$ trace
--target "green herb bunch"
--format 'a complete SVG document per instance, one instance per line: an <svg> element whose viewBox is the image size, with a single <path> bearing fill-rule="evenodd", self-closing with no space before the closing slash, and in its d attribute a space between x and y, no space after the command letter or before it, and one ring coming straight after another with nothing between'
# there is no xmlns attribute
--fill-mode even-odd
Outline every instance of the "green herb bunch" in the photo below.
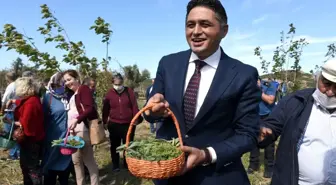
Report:
<svg viewBox="0 0 336 185"><path fill-rule="evenodd" d="M67 139L67 144L71 146L79 146L81 143L78 141L74 139L69 139L68 141ZM52 147L60 144L64 142L63 139L58 139L60 140L53 140L52 143Z"/></svg>
<svg viewBox="0 0 336 185"><path fill-rule="evenodd" d="M149 137L149 138L140 141L136 141L130 142L129 146L127 148L123 145L117 148L117 151L122 152L126 151L126 156L129 157L135 158L141 160L151 161L155 161L170 160L176 158L182 154L182 152L179 148L180 144L178 139L166 140Z"/></svg>

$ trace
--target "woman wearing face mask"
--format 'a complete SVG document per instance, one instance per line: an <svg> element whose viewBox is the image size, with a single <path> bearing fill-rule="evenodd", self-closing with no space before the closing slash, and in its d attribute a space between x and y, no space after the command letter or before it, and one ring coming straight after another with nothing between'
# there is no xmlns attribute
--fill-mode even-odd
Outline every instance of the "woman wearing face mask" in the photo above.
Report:
<svg viewBox="0 0 336 185"><path fill-rule="evenodd" d="M91 185L99 185L99 180L98 167L94 158L93 150L89 136L88 124L88 120L93 120L98 118L98 114L96 108L95 110L94 101L89 87L85 85L80 85L79 74L74 70L68 70L63 73L63 77L65 81L66 88L70 90L73 94L69 101L68 122L68 126L71 130L73 135L76 135L84 139L85 143L85 146L72 155L72 158L76 174L77 185L84 185L85 181L84 164L88 169L90 176Z"/></svg>
<svg viewBox="0 0 336 185"><path fill-rule="evenodd" d="M63 155L60 153L60 149L57 147L52 147L51 141L56 140L61 138L65 138L68 129L67 118L67 109L68 105L67 94L63 85L64 81L62 72L58 72L51 77L46 88L47 92L43 98L44 121L46 136L44 144L44 154L42 162L42 167L44 176L44 180L45 184L51 185L55 185L58 178L58 180L60 185L68 185L68 181L70 173L71 156Z"/></svg>
<svg viewBox="0 0 336 185"><path fill-rule="evenodd" d="M123 77L118 72L113 78L113 88L109 90L105 97L103 101L103 113L102 117L103 119L103 123L107 125L109 133L111 146L111 155L113 166L113 171L119 171L119 153L116 152L116 148L121 145L121 141L125 144L127 132L131 121L134 115L139 111L134 91L130 88L123 86ZM124 166L127 170L127 165L124 156ZM139 123L143 120L141 116L137 122ZM134 135L134 131L133 129L131 140L133 140Z"/></svg>

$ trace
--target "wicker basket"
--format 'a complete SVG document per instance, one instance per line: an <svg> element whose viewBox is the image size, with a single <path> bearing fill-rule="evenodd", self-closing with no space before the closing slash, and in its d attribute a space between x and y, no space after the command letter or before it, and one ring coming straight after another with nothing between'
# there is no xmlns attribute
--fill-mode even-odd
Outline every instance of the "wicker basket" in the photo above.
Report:
<svg viewBox="0 0 336 185"><path fill-rule="evenodd" d="M151 179L165 179L173 177L179 175L182 170L183 170L185 162L185 154L183 153L178 157L174 159L161 161L150 161L140 160L135 158L127 157L127 150L126 153L126 160L128 167L129 171L135 176L140 178ZM127 149L130 142L131 133L136 121L141 114L145 111L151 109L154 105L148 105L140 110L134 117L131 122L127 135L125 144ZM176 128L181 148L183 145L182 138L180 129L179 124L175 116L171 110L167 109L170 112Z"/></svg>

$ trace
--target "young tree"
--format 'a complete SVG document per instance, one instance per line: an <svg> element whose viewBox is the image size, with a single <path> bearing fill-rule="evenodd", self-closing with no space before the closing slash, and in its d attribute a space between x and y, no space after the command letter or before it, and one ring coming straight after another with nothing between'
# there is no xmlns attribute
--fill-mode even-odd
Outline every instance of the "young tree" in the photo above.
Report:
<svg viewBox="0 0 336 185"><path fill-rule="evenodd" d="M289 72L292 71L294 72L293 83L296 84L295 89L301 84L299 80L301 67L300 64L301 57L304 47L308 45L308 42L304 38L296 39L294 37L296 32L296 28L292 22L289 26L289 30L285 36L284 31L280 32L280 45L276 47L275 52L274 50L272 61L273 61L272 72L274 78L284 80L282 81L289 82ZM262 48L259 46L255 48L255 55L258 56L261 61L262 68L264 74L268 72L268 68L271 62L264 59L261 54Z"/></svg>
<svg viewBox="0 0 336 185"><path fill-rule="evenodd" d="M61 69L59 65L63 62L75 66L79 66L82 76L96 76L96 71L100 64L105 67L109 65L106 59L99 63L96 57L88 58L86 55L85 47L82 41L75 42L71 41L66 31L60 22L51 12L49 8L45 3L41 7L42 19L46 19L46 23L37 29L44 37L45 43L53 42L56 43L56 48L65 51L61 61L57 61L56 57L52 56L47 52L41 52L35 44L33 39L29 37L24 33L19 33L14 25L8 24L4 25L4 29L0 35L0 48L6 48L7 50L13 50L27 57L29 61L34 63L41 71L50 75ZM95 29L96 34L104 36L102 42L109 42L110 36L112 32L109 28L109 24L105 22L102 18L98 17L91 29Z"/></svg>
<svg viewBox="0 0 336 185"><path fill-rule="evenodd" d="M18 57L17 59L12 62L11 67L13 71L17 76L21 76L23 72L24 68L24 65L21 58Z"/></svg>
<svg viewBox="0 0 336 185"><path fill-rule="evenodd" d="M127 66L123 67L124 74L125 78L125 84L131 88L134 89L138 87L141 83L150 78L150 72L146 69L140 72L139 67L135 64L131 66Z"/></svg>
<svg viewBox="0 0 336 185"><path fill-rule="evenodd" d="M112 76L115 71L108 68L111 58L109 55L109 48L111 36L113 32L110 29L110 24L100 17L97 18L89 29L93 31L102 38L101 42L106 44L106 56L100 60L96 57L89 58L86 54L86 50L83 42L71 40L65 29L46 4L42 4L41 9L42 19L45 21L44 25L40 26L37 30L44 38L45 44L52 43L55 47L63 52L63 54L60 61L56 60L56 57L51 55L47 52L45 52L36 46L34 39L29 37L25 32L21 33L11 24L5 24L4 28L0 34L0 49L13 50L26 57L29 61L33 63L33 67L22 65L26 69L31 69L32 71L39 72L38 76L43 77L49 77L57 71L61 71L60 66L62 62L78 68L82 78L89 77L96 79L97 85L97 92L98 106L100 106L105 93L111 88L112 84L111 82ZM132 89L139 86L140 83L150 78L149 70L144 70L140 72L137 65L123 67L116 59L115 62L119 65L121 73L125 75L126 81ZM15 65L18 71L21 64L17 62ZM104 70L99 70L100 66Z"/></svg>

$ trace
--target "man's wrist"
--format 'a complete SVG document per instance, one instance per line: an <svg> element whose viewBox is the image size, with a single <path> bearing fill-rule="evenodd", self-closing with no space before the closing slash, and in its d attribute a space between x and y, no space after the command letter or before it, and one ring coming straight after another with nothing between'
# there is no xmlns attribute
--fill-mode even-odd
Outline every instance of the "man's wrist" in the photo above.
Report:
<svg viewBox="0 0 336 185"><path fill-rule="evenodd" d="M209 150L207 149L209 148L204 148L206 149L202 149L203 155L204 155L204 159L202 163L203 166L207 166L207 165L211 164L212 160L212 158Z"/></svg>

